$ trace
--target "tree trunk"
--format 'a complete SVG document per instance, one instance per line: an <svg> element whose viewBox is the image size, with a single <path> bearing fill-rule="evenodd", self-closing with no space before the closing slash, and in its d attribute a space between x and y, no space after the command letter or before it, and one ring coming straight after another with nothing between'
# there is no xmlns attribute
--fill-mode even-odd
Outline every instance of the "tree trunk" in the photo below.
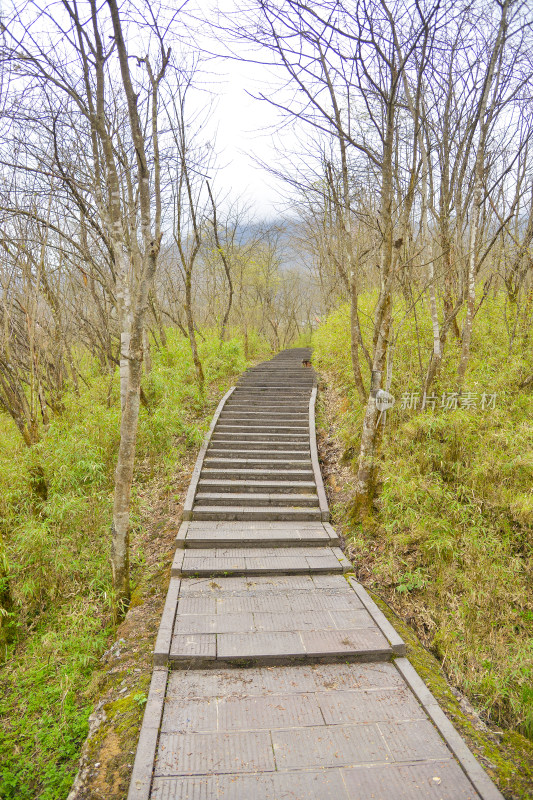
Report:
<svg viewBox="0 0 533 800"><path fill-rule="evenodd" d="M343 247L347 260L347 278L349 282L350 296L350 337L352 368L355 385L361 402L365 402L367 398L361 371L359 357L359 347L361 336L357 306L358 300L357 279L353 254L353 244L351 228L351 205L349 181L349 173L346 143L341 114L334 88L325 59L321 52L321 64L327 84L334 112L337 138L338 137L341 160L342 180L342 202L339 203L331 169L331 187L341 222L343 234Z"/></svg>
<svg viewBox="0 0 533 800"><path fill-rule="evenodd" d="M143 243L142 271L131 307L133 312L125 318L132 323L128 326L129 334L129 364L126 396L122 412L119 450L116 471L112 531L112 566L115 609L119 618L123 615L129 603L130 596L129 573L129 528L131 493L139 412L143 358L143 335L150 294L153 284L161 242L161 191L158 159L157 124L157 86L164 74L170 52L166 56L164 48L161 69L155 84L149 68L153 92L152 97L152 133L154 153L153 179L155 200L155 230L152 232L151 198L150 176L146 154L145 141L137 107L138 97L134 90L129 69L127 50L123 36L119 11L116 0L107 0L111 16L122 81L127 101L129 122L137 161L140 222Z"/></svg>
<svg viewBox="0 0 533 800"><path fill-rule="evenodd" d="M130 504L140 399L140 391L142 368L142 359L131 354L129 362L129 377L121 421L119 450L115 478L115 487L112 530L112 552L111 559L117 618L122 617L126 610L130 597L129 574L129 530Z"/></svg>
<svg viewBox="0 0 533 800"><path fill-rule="evenodd" d="M228 260L219 240L217 214L216 205L214 200L209 182L207 180L207 187L213 211L213 224L214 236L217 249L222 261L228 285L228 300L220 332L220 339L222 343L226 337L226 331L232 307L234 290L230 267Z"/></svg>
<svg viewBox="0 0 533 800"><path fill-rule="evenodd" d="M350 337L352 366L355 383L359 398L362 403L366 402L367 396L361 371L359 356L359 343L361 336L357 309L358 297L356 278L354 272L352 272L350 283L351 294L350 313Z"/></svg>
<svg viewBox="0 0 533 800"><path fill-rule="evenodd" d="M205 379L202 364L198 352L192 308L192 294L191 275L188 270L185 277L185 305L187 324L188 337L189 339L200 392L203 393L204 389Z"/></svg>
<svg viewBox="0 0 533 800"><path fill-rule="evenodd" d="M466 293L467 297L466 308L466 315L463 327L461 357L457 375L458 392L462 389L469 360L473 321L475 312L476 263L477 238L481 205L483 200L482 195L483 160L482 153L482 142L480 141L478 153L476 159L476 170L472 212L470 224L469 257L468 264Z"/></svg>
<svg viewBox="0 0 533 800"><path fill-rule="evenodd" d="M388 103L381 172L381 208L380 217L382 236L380 267L381 279L380 294L375 312L374 333L374 352L372 365L371 386L364 417L355 490L355 509L363 517L370 513L375 486L376 454L379 434L378 427L379 412L375 400L376 393L381 386L383 371L385 366L392 312L393 246L393 220L392 216L393 198L393 153L395 108L392 96Z"/></svg>
<svg viewBox="0 0 533 800"><path fill-rule="evenodd" d="M121 409L124 410L128 390L130 341L131 337L129 331L122 331L120 338L120 365L119 369L120 379L120 387Z"/></svg>
<svg viewBox="0 0 533 800"><path fill-rule="evenodd" d="M163 323L162 318L158 304L157 298L155 297L153 292L151 292L150 297L150 305L154 319L157 325L159 331L159 335L162 347L166 348L168 343L165 329Z"/></svg>
<svg viewBox="0 0 533 800"><path fill-rule="evenodd" d="M433 253L430 250L428 243L429 234L428 217L428 199L427 195L428 187L428 164L425 149L423 149L422 202L422 207L421 211L422 219L422 225L423 249L422 247L423 260L427 263L428 277L428 288L430 312L433 336L433 348L431 356L429 369L437 371L442 360L442 347L438 314L435 285L435 274ZM424 393L426 394L429 387L425 386Z"/></svg>
<svg viewBox="0 0 533 800"><path fill-rule="evenodd" d="M355 489L355 500L354 509L362 519L370 514L372 501L376 482L376 456L379 439L378 421L380 412L376 405L375 396L381 386L383 371L385 366L391 317L391 301L390 296L384 307L384 313L375 353L371 381L370 393L368 398L363 422L357 474Z"/></svg>
<svg viewBox="0 0 533 800"><path fill-rule="evenodd" d="M149 335L145 326L143 332L143 353L145 372L148 376L152 369L151 349Z"/></svg>
<svg viewBox="0 0 533 800"><path fill-rule="evenodd" d="M485 154L485 150L491 115L495 105L491 108L488 103L497 64L504 41L507 24L507 13L511 0L504 0L501 6L501 17L497 36L487 69L483 90L478 109L477 120L479 127L479 137L474 170L474 181L470 230L469 255L466 292L467 300L465 321L463 326L461 359L458 369L458 391L462 390L469 360L473 321L475 314L475 284L477 272L477 242L483 196L483 189Z"/></svg>

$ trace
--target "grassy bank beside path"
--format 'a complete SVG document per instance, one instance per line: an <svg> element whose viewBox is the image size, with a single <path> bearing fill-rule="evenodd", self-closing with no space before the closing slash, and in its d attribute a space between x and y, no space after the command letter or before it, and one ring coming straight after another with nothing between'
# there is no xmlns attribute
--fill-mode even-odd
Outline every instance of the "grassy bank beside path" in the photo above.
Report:
<svg viewBox="0 0 533 800"><path fill-rule="evenodd" d="M512 774L501 778L511 797L533 797L533 389L520 386L533 372L533 352L525 332L520 332L510 348L503 295L487 298L477 315L470 368L461 402L448 399L454 392L460 345L453 339L447 344L443 371L434 385L435 408L420 409L422 392L419 354L425 365L431 346L431 324L428 312L421 307L417 320L405 320L393 352L392 392L397 404L388 413L379 460L379 487L373 511L365 520L355 519L352 500L363 410L355 390L351 373L348 307L342 307L326 319L314 335L314 361L323 385L319 418L322 454L334 520L346 537L346 546L360 580L385 600L393 611L413 628L420 640L441 663L449 682L467 697L483 721L502 730L500 738L514 741L516 789ZM369 319L372 298L363 298L361 319Z"/></svg>

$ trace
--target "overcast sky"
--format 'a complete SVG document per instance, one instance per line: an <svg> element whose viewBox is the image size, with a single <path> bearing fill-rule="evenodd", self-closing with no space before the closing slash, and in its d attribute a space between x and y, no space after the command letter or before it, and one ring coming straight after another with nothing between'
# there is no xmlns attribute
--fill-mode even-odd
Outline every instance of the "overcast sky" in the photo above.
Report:
<svg viewBox="0 0 533 800"><path fill-rule="evenodd" d="M258 64L241 62L224 55L228 51L222 41L200 34L197 41L200 46L220 56L204 65L213 78L206 83L211 84L216 96L212 122L213 129L216 133L216 148L221 168L217 176L218 191L224 193L229 190L232 201L239 197L250 202L257 217L275 217L286 208L285 187L282 181L278 180L254 162L254 157L269 164L280 165L280 153L287 149L292 150L295 139L294 132L285 130L282 136L276 133L280 118L275 108L267 102L251 97L265 91L275 81L270 68ZM210 0L195 0L188 7L192 13L202 15L207 19L214 19L213 4ZM248 52L243 45L232 44L233 48L244 54ZM237 7L233 0L224 0L225 9Z"/></svg>
<svg viewBox="0 0 533 800"><path fill-rule="evenodd" d="M228 61L220 62L221 71L228 72L228 78L221 87L221 92L215 110L215 123L217 127L217 149L220 153L220 162L223 166L217 181L219 189L229 187L232 196L244 196L251 202L257 214L261 216L272 216L279 205L282 187L277 180L264 169L254 163L254 156L268 163L277 163L277 156L272 129L276 119L275 109L267 103L251 98L246 91L257 91L261 67Z"/></svg>

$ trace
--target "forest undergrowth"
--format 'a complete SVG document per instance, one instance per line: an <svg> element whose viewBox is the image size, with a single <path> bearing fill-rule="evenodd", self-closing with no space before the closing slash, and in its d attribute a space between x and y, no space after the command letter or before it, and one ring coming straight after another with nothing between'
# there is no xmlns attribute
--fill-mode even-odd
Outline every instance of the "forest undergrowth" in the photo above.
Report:
<svg viewBox="0 0 533 800"><path fill-rule="evenodd" d="M500 293L486 298L478 311L469 370L462 395L456 394L456 374L461 344L452 337L446 347L443 369L432 387L431 402L422 410L422 368L431 349L431 321L427 307L420 306L416 319L397 314L392 340L392 380L389 388L397 401L387 415L380 452L377 497L370 514L362 520L356 517L352 502L363 412L351 373L349 307L343 306L325 319L313 337L314 362L333 402L318 416L324 437L339 448L342 476L330 480L333 519L346 536L346 546L360 580L384 599L397 614L412 625L422 642L438 657L451 684L464 693L485 720L533 741L533 425L533 389L528 379L533 373L533 351L528 331L518 329L513 338L511 310ZM363 296L360 312L365 325L369 324L373 297ZM403 331L394 345L400 323Z"/></svg>
<svg viewBox="0 0 533 800"><path fill-rule="evenodd" d="M55 417L39 443L30 448L24 445L10 418L0 414L0 537L2 564L2 659L0 670L0 800L57 800L68 796L95 701L91 688L93 672L115 636L109 555L114 471L119 438L119 375L102 375L95 362L87 358L80 395L71 390L63 398L63 411ZM133 603L146 566L142 527L154 499L172 500L174 474L181 461L187 463L200 444L218 400L248 364L240 338L221 343L214 333L203 331L198 343L206 377L206 392L199 394L188 341L176 331L168 331L168 347L152 350L153 369L142 381L147 404L141 409L132 510L131 564ZM266 347L251 336L248 343L249 357L254 361ZM140 692L137 701L141 712L146 697Z"/></svg>

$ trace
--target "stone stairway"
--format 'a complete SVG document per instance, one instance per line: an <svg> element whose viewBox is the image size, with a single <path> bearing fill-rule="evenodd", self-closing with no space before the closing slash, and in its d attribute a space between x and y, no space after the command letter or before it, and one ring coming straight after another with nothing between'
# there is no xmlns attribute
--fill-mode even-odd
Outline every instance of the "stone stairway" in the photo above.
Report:
<svg viewBox="0 0 533 800"><path fill-rule="evenodd" d="M354 577L331 524L317 457L314 415L316 383L308 349L292 349L248 371L220 403L195 468L183 512L168 594L154 651L154 671L127 800L353 800L414 800L430 798L437 800L501 800L501 796L440 709L405 657L405 644Z"/></svg>
<svg viewBox="0 0 533 800"><path fill-rule="evenodd" d="M310 357L308 350L294 350L280 354L266 365L261 365L246 372L222 409L205 458L192 512L192 520L258 520L312 521L322 519L312 467L309 441L309 403L315 383L313 370L303 367L303 359Z"/></svg>

